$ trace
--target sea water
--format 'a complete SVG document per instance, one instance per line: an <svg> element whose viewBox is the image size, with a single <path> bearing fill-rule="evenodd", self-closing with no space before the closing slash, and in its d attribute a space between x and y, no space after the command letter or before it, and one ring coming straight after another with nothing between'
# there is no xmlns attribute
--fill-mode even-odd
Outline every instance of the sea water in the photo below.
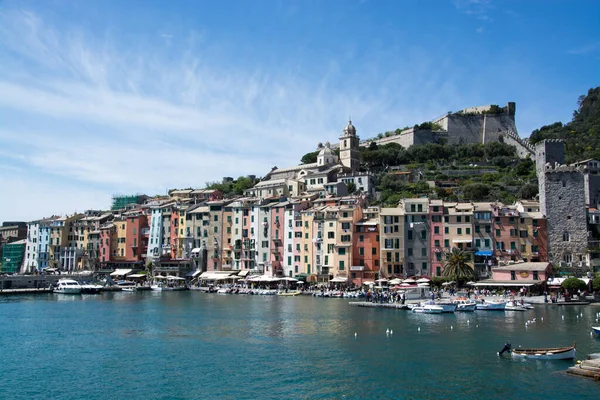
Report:
<svg viewBox="0 0 600 400"><path fill-rule="evenodd" d="M408 311L350 307L347 299L207 294L196 292L122 292L97 295L59 295L9 296L0 298L0 398L5 399L202 399L281 399L294 398L327 399L507 399L520 397L530 399L600 399L600 382L566 375L564 371L575 361L550 361L516 360L495 354L509 341L513 347L553 347L570 345L577 340L578 358L583 359L590 352L600 352L600 340L589 335L600 308L592 306L538 306L529 312L498 312L490 311L437 315L414 314Z"/></svg>

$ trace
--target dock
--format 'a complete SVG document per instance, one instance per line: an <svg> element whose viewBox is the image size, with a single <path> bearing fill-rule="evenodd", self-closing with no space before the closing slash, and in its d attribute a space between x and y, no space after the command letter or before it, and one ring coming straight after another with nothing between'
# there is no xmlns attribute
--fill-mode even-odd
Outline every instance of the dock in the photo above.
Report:
<svg viewBox="0 0 600 400"><path fill-rule="evenodd" d="M596 379L594 380L600 381L600 358L595 358L593 359L584 360L578 364L567 369L567 373L569 374L581 376Z"/></svg>
<svg viewBox="0 0 600 400"><path fill-rule="evenodd" d="M17 288L15 289L0 289L0 295L8 295L29 294L33 294L52 293L52 289L50 288Z"/></svg>
<svg viewBox="0 0 600 400"><path fill-rule="evenodd" d="M351 306L359 307L378 308L382 308L397 309L408 310L409 309L407 304L389 303L378 303L366 302L362 301L364 302L349 302L350 307Z"/></svg>

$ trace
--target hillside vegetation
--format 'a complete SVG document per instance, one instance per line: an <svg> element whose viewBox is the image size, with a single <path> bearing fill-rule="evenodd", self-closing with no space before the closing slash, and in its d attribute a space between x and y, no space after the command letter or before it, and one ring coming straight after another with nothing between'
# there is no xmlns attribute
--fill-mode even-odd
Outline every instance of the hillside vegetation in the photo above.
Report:
<svg viewBox="0 0 600 400"><path fill-rule="evenodd" d="M589 158L600 159L600 87L589 89L587 95L580 96L577 102L578 109L573 112L573 117L572 121L564 125L560 122L556 122L550 125L544 126L532 132L529 141L533 144L545 139L563 139L566 145L565 154L566 162L569 163Z"/></svg>

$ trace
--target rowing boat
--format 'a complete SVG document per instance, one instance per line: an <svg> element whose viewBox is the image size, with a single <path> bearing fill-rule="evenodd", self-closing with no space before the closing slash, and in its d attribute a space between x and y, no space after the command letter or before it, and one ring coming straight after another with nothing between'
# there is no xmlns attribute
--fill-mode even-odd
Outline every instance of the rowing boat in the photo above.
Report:
<svg viewBox="0 0 600 400"><path fill-rule="evenodd" d="M576 348L575 343L573 346L554 348L528 348L530 349L522 348L512 349L511 352L513 357L528 358L532 359L545 360L551 360L574 359L576 356Z"/></svg>

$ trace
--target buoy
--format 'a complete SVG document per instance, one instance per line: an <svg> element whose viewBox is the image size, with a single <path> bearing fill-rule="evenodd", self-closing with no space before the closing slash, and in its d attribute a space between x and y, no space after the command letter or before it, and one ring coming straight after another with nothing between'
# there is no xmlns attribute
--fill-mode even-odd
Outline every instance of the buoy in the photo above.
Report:
<svg viewBox="0 0 600 400"><path fill-rule="evenodd" d="M357 332L355 332L354 336L357 337Z"/></svg>
<svg viewBox="0 0 600 400"><path fill-rule="evenodd" d="M389 334L390 332L389 328L387 329L386 330L386 334Z"/></svg>
<svg viewBox="0 0 600 400"><path fill-rule="evenodd" d="M476 328L478 328L478 325L476 325Z"/></svg>
<svg viewBox="0 0 600 400"><path fill-rule="evenodd" d="M422 330L420 329L422 328L418 327L418 331Z"/></svg>
<svg viewBox="0 0 600 400"><path fill-rule="evenodd" d="M467 324L470 324L470 320L467 320Z"/></svg>
<svg viewBox="0 0 600 400"><path fill-rule="evenodd" d="M451 326L450 329L453 330L453 326Z"/></svg>
<svg viewBox="0 0 600 400"><path fill-rule="evenodd" d="M390 330L390 334L393 335L393 330Z"/></svg>

